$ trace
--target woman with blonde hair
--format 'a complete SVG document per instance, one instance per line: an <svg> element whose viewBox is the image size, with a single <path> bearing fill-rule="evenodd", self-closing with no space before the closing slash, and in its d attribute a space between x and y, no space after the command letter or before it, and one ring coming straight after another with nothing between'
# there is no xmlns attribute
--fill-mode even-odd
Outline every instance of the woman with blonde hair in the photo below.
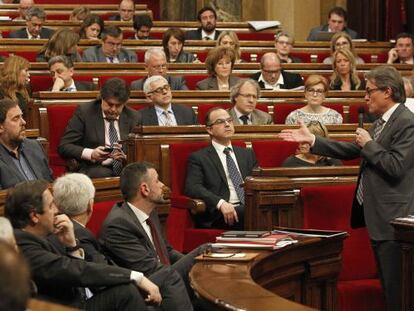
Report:
<svg viewBox="0 0 414 311"><path fill-rule="evenodd" d="M238 82L241 79L232 75L232 71L234 66L235 60L235 53L233 49L223 46L213 48L209 52L205 63L209 76L209 77L197 83L196 88L198 90L228 90Z"/></svg>
<svg viewBox="0 0 414 311"><path fill-rule="evenodd" d="M324 65L325 64L332 64L333 62L333 54L334 54L336 50L341 50L339 49L345 48L349 49L353 54L355 59L356 64L361 64L365 63L364 60L357 55L353 45L352 38L345 32L337 32L332 36L330 44L331 54L332 55L328 57L323 60Z"/></svg>
<svg viewBox="0 0 414 311"><path fill-rule="evenodd" d="M29 60L19 56L9 56L5 61L1 70L0 81L0 98L9 98L18 103L20 108L23 113L24 118L27 113L27 108L30 97L29 92L27 87L29 82L30 75L28 71L30 66Z"/></svg>
<svg viewBox="0 0 414 311"><path fill-rule="evenodd" d="M331 77L330 90L341 90L345 91L358 90L365 90L365 81L360 79L357 72L356 68L355 59L353 53L348 49L341 49L336 51L333 55L333 59L334 61L332 65L333 69L333 73Z"/></svg>
<svg viewBox="0 0 414 311"><path fill-rule="evenodd" d="M305 97L307 104L303 107L292 111L287 117L285 121L286 124L298 124L299 119L305 123L309 123L312 121L318 121L324 124L341 124L343 121L342 115L335 110L322 106L328 91L328 82L326 78L320 75L310 75L305 82Z"/></svg>
<svg viewBox="0 0 414 311"><path fill-rule="evenodd" d="M234 50L236 59L235 58L235 63L239 63L244 61L241 58L240 43L238 37L236 33L232 31L224 30L226 31L222 31L217 39L216 43L216 47L223 46L230 48Z"/></svg>
<svg viewBox="0 0 414 311"><path fill-rule="evenodd" d="M58 29L49 40L41 49L38 54L36 58L36 62L46 62L54 56L64 55L70 58L73 62L77 62L82 60L77 50L77 45L80 39L79 34L75 32L69 28L64 27Z"/></svg>
<svg viewBox="0 0 414 311"><path fill-rule="evenodd" d="M298 151L296 154L289 157L282 163L282 167L301 167L324 166L341 166L342 164L341 160L336 159L313 154L309 151L311 146L307 143L300 143L299 146ZM318 121L310 121L307 126L309 130L312 134L317 135L321 137L329 138L329 134L327 129L325 125Z"/></svg>

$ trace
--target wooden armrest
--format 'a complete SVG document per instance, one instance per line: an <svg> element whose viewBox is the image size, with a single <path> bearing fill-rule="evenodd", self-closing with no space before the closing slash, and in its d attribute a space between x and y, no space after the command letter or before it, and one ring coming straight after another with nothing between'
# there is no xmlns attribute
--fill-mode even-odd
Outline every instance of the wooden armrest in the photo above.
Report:
<svg viewBox="0 0 414 311"><path fill-rule="evenodd" d="M189 199L188 203L187 204L187 208L190 210L191 214L195 215L201 213L205 212L206 208L205 202L201 200L197 199Z"/></svg>

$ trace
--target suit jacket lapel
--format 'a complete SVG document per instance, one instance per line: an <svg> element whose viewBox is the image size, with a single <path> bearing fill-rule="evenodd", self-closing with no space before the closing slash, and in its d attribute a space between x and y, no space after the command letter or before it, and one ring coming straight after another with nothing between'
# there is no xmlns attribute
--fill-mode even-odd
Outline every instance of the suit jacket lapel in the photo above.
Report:
<svg viewBox="0 0 414 311"><path fill-rule="evenodd" d="M184 124L186 123L184 119L184 116L177 111L177 106L173 104L172 103L171 107L174 114L175 120L176 118L177 125Z"/></svg>
<svg viewBox="0 0 414 311"><path fill-rule="evenodd" d="M246 159L243 157L242 152L239 148L235 148L233 145L233 150L235 154L240 171L241 174L243 179L247 176L248 172L246 170Z"/></svg>
<svg viewBox="0 0 414 311"><path fill-rule="evenodd" d="M208 151L209 155L210 153L210 158L217 169L219 173L220 176L227 185L227 180L223 166L219 157L215 149L212 145L210 145Z"/></svg>
<svg viewBox="0 0 414 311"><path fill-rule="evenodd" d="M208 89L213 89L218 90L218 82L217 78L213 77L209 79L208 84Z"/></svg>
<svg viewBox="0 0 414 311"><path fill-rule="evenodd" d="M9 154L8 156L7 152L3 146L0 146L0 161L3 161L7 167L13 171L20 181L25 181L25 179L21 173L20 172L20 171L12 161L8 161Z"/></svg>
<svg viewBox="0 0 414 311"><path fill-rule="evenodd" d="M98 50L98 62L107 62L106 56L105 56L103 52L103 48L101 47L99 47Z"/></svg>
<svg viewBox="0 0 414 311"><path fill-rule="evenodd" d="M229 114L233 119L233 122L236 124L241 124L241 120L238 118L236 113L234 109L234 107L228 110Z"/></svg>
<svg viewBox="0 0 414 311"><path fill-rule="evenodd" d="M127 114L125 111L126 107L124 107L119 119L119 123L120 137L121 140L125 140L127 137L129 133L129 126Z"/></svg>
<svg viewBox="0 0 414 311"><path fill-rule="evenodd" d="M387 135L389 133L389 129L390 129L394 122L398 117L405 107L404 108L404 104L399 104L399 105L392 114L389 119L384 126L377 140L379 142L383 140Z"/></svg>
<svg viewBox="0 0 414 311"><path fill-rule="evenodd" d="M155 109L154 105L152 105L148 107L148 112L146 116L147 120L148 121L143 124L152 124L159 125L157 114Z"/></svg>
<svg viewBox="0 0 414 311"><path fill-rule="evenodd" d="M95 130L96 138L97 136L99 142L102 142L102 145L105 145L105 124L101 107L101 101L99 100L94 104L98 106L96 106L96 111L97 109L95 116L92 117L96 120L94 120L91 122L95 121Z"/></svg>

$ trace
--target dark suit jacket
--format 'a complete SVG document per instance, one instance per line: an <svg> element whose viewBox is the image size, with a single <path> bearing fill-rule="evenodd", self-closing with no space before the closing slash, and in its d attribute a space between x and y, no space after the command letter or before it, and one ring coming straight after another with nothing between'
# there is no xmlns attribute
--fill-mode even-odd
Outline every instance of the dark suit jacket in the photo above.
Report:
<svg viewBox="0 0 414 311"><path fill-rule="evenodd" d="M393 227L388 223L395 218L414 214L414 193L413 189L414 179L414 115L401 103L398 108L394 111L381 133L377 141L369 141L362 149L354 143L335 141L317 137L312 153L343 159L351 159L361 156L363 160L361 164L360 173L364 173L363 202L363 208L358 204L355 198L352 210L351 226L360 227L366 224L371 240L395 240ZM373 127L369 131L373 137Z"/></svg>
<svg viewBox="0 0 414 311"><path fill-rule="evenodd" d="M96 87L94 83L85 81L74 81L77 91L91 91L96 90Z"/></svg>
<svg viewBox="0 0 414 311"><path fill-rule="evenodd" d="M217 78L215 76L211 76L207 78L198 82L196 85L196 89L199 90L219 90ZM231 75L229 78L229 88L230 88L236 84L240 79L241 78Z"/></svg>
<svg viewBox="0 0 414 311"><path fill-rule="evenodd" d="M188 40L202 40L202 32L201 28L199 28L195 30L190 30L185 33L185 39ZM216 41L220 34L220 33L221 32L216 29L215 35L215 39Z"/></svg>
<svg viewBox="0 0 414 311"><path fill-rule="evenodd" d="M319 26L312 29L311 30L308 36L307 41L317 41L317 34L322 31L328 31L329 27L328 28L328 24L324 24L326 25ZM357 32L347 27L345 27L343 31L347 33L352 39L356 39L360 37L359 36Z"/></svg>
<svg viewBox="0 0 414 311"><path fill-rule="evenodd" d="M82 260L73 258L64 253L62 253L47 240L39 237L27 232L17 229L14 233L19 248L29 265L32 274L32 278L38 287L38 293L40 298L78 307L82 307L83 303L79 288L86 287L90 287L111 286L130 283L130 270L118 267L92 263Z"/></svg>
<svg viewBox="0 0 414 311"><path fill-rule="evenodd" d="M271 115L265 112L258 109L254 109L251 114L251 117L252 125L260 125L273 124L273 119ZM236 110L235 112L234 107L228 110L229 114L233 119L235 125L241 125L244 123L237 117Z"/></svg>
<svg viewBox="0 0 414 311"><path fill-rule="evenodd" d="M192 198L203 200L206 204L207 208L206 212L201 215L197 215L196 222L198 226L208 228L218 218L223 217L221 212L217 208L218 202L222 199L228 201L230 193L224 169L214 147L211 145L191 154L188 160L188 167L185 188L185 194ZM257 164L254 152L250 149L233 146L233 148L243 180L250 175L252 170Z"/></svg>
<svg viewBox="0 0 414 311"><path fill-rule="evenodd" d="M175 61L175 63L193 63L196 59L194 55L194 54L182 51L181 51ZM169 60L166 61L170 62Z"/></svg>
<svg viewBox="0 0 414 311"><path fill-rule="evenodd" d="M143 272L147 277L164 267L158 260L157 253L152 243L136 216L127 203L121 202L114 206L103 223L99 240L107 254L120 266L133 270ZM161 247L164 248L164 253L168 255L171 263L175 262L183 256L182 254L172 248L166 239L161 235L162 229L155 210L150 216L158 230Z"/></svg>
<svg viewBox="0 0 414 311"><path fill-rule="evenodd" d="M40 144L36 140L28 139L24 139L21 146L21 151L25 156L33 172L37 179L44 179L50 182L53 181L52 173L48 165L48 161L44 151ZM6 189L12 187L18 183L26 180L12 161L11 157L3 146L0 144L0 189Z"/></svg>
<svg viewBox="0 0 414 311"><path fill-rule="evenodd" d="M26 27L25 27L18 30L10 32L9 34L9 38L13 38L28 39L28 35L26 29ZM53 35L54 31L54 30L44 27L43 26L40 32L40 38L43 39L48 39Z"/></svg>
<svg viewBox="0 0 414 311"><path fill-rule="evenodd" d="M177 104L172 104L171 106L178 125L198 125L197 118L192 108ZM152 105L138 111L139 116L138 125L159 125L157 116L156 111L153 105Z"/></svg>
<svg viewBox="0 0 414 311"><path fill-rule="evenodd" d="M172 90L188 90L188 88L186 84L186 80L181 76L167 76L166 78ZM147 78L146 76L145 78L137 80L134 80L131 84L131 90L143 90L143 86Z"/></svg>
<svg viewBox="0 0 414 311"><path fill-rule="evenodd" d="M59 154L64 158L69 159L73 158L80 161L81 167L82 170L87 171L88 167L97 166L91 162L80 159L84 148L94 148L105 145L105 128L101 105L101 100L96 100L87 104L79 105L73 116L69 122L61 139L58 149ZM125 140L129 134L138 122L138 112L125 106L120 116L119 120L120 136L121 140Z"/></svg>
<svg viewBox="0 0 414 311"><path fill-rule="evenodd" d="M107 62L106 56L104 54L101 46L92 46L94 47L87 48L83 53L83 61L86 62ZM127 49L123 48L121 48L120 53L117 55L119 59L120 63L128 63L137 62L137 57L134 51L131 51Z"/></svg>
<svg viewBox="0 0 414 311"><path fill-rule="evenodd" d="M292 89L298 87L305 85L304 84L303 80L300 74L292 73L281 70L281 73L283 77L284 81L284 84L279 88L286 89ZM258 72L251 76L252 79L257 81L261 89L265 89L265 85L262 81L258 81L260 77L261 73L261 71Z"/></svg>

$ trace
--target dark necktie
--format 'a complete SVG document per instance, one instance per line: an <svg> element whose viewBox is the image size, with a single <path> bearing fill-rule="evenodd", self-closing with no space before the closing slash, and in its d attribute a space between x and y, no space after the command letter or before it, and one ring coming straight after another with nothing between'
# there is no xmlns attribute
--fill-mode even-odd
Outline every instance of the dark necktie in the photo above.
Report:
<svg viewBox="0 0 414 311"><path fill-rule="evenodd" d="M118 142L118 135L114 125L114 120L108 120L109 122L109 140L111 148L112 146ZM113 171L116 176L119 176L122 170L122 165L121 161L117 160L113 160L112 165Z"/></svg>
<svg viewBox="0 0 414 311"><path fill-rule="evenodd" d="M166 265L170 265L170 262L168 257L164 250L161 246L160 239L157 228L156 227L150 218L149 217L146 221L146 222L150 229L153 243L159 259L161 263Z"/></svg>
<svg viewBox="0 0 414 311"><path fill-rule="evenodd" d="M243 125L248 125L248 123L249 117L247 115L243 115L238 118L242 121Z"/></svg>
<svg viewBox="0 0 414 311"><path fill-rule="evenodd" d="M110 56L109 55L108 59L110 63L114 63L114 57Z"/></svg>
<svg viewBox="0 0 414 311"><path fill-rule="evenodd" d="M385 121L381 118L380 118L374 122L373 139L375 141L378 139L383 129ZM361 206L363 203L363 191L364 187L363 183L364 179L364 174L362 170L359 182L356 196L357 200L357 201Z"/></svg>
<svg viewBox="0 0 414 311"><path fill-rule="evenodd" d="M240 186L243 184L243 180L241 175L237 168L236 164L231 156L232 149L229 147L224 148L224 152L226 155L226 163L229 175L241 204L244 204L244 189Z"/></svg>
<svg viewBox="0 0 414 311"><path fill-rule="evenodd" d="M211 40L210 37L206 36L205 38L204 36L204 40L209 41L207 40Z"/></svg>

